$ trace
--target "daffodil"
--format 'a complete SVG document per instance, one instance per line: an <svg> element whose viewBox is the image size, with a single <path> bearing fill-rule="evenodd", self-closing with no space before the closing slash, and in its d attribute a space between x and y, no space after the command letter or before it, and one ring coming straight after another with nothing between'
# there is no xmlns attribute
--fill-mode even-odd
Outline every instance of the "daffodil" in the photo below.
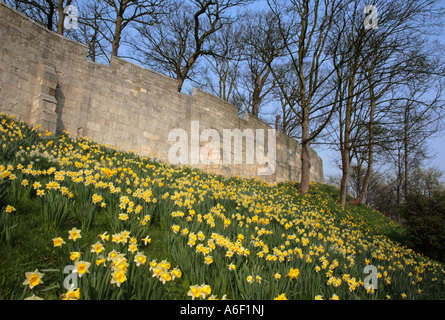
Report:
<svg viewBox="0 0 445 320"><path fill-rule="evenodd" d="M166 281L167 282L168 282L172 280L172 277L170 273L168 272L163 272L160 277L159 279L164 285Z"/></svg>
<svg viewBox="0 0 445 320"><path fill-rule="evenodd" d="M134 261L138 267L139 266L142 264L145 264L147 259L145 255L143 253L139 252L135 255L134 260Z"/></svg>
<svg viewBox="0 0 445 320"><path fill-rule="evenodd" d="M87 273L89 273L89 270L88 270L91 264L90 262L82 261L76 261L75 264L75 266L78 276L81 277Z"/></svg>
<svg viewBox="0 0 445 320"><path fill-rule="evenodd" d="M143 241L146 246L148 244L151 243L151 239L148 235L144 238L140 240Z"/></svg>
<svg viewBox="0 0 445 320"><path fill-rule="evenodd" d="M211 294L211 287L208 285L202 284L201 287L201 297L204 299Z"/></svg>
<svg viewBox="0 0 445 320"><path fill-rule="evenodd" d="M41 186L42 185L38 182L34 182L36 183L33 183L33 188L35 189L39 189Z"/></svg>
<svg viewBox="0 0 445 320"><path fill-rule="evenodd" d="M132 253L136 252L138 250L137 245L134 244L130 244L128 248L128 252L129 251Z"/></svg>
<svg viewBox="0 0 445 320"><path fill-rule="evenodd" d="M105 233L99 235L99 236L102 240L103 241L108 241L110 236L111 235L107 235L107 232L103 232Z"/></svg>
<svg viewBox="0 0 445 320"><path fill-rule="evenodd" d="M102 201L103 200L102 196L101 196L97 194L93 194L92 199L93 203L95 203L95 204Z"/></svg>
<svg viewBox="0 0 445 320"><path fill-rule="evenodd" d="M74 241L75 241L80 238L82 238L80 234L81 230L76 229L78 228L73 227L69 232L68 230L69 234L69 238L67 239L70 239Z"/></svg>
<svg viewBox="0 0 445 320"><path fill-rule="evenodd" d="M64 244L65 244L64 240L60 237L59 237L52 239L54 247L60 247Z"/></svg>
<svg viewBox="0 0 445 320"><path fill-rule="evenodd" d="M80 298L80 288L79 288L75 290L74 289L70 289L64 294L61 297L62 300L79 300Z"/></svg>
<svg viewBox="0 0 445 320"><path fill-rule="evenodd" d="M174 268L171 272L173 279L171 280L174 280L176 278L180 278L182 275L182 271L177 268Z"/></svg>
<svg viewBox="0 0 445 320"><path fill-rule="evenodd" d="M170 270L171 264L171 263L165 260L164 260L162 261L158 264L161 268L168 270L169 268Z"/></svg>
<svg viewBox="0 0 445 320"><path fill-rule="evenodd" d="M126 214L124 213L120 213L122 214L119 214L119 219L123 221L125 221L130 217Z"/></svg>
<svg viewBox="0 0 445 320"><path fill-rule="evenodd" d="M29 285L30 290L31 289L36 286L44 282L40 279L45 275L42 273L38 272L38 269L37 269L33 272L27 272L25 273L26 279L23 283L23 285Z"/></svg>
<svg viewBox="0 0 445 320"><path fill-rule="evenodd" d="M285 295L285 293L283 293L279 295L275 298L273 299L276 300L288 300Z"/></svg>
<svg viewBox="0 0 445 320"><path fill-rule="evenodd" d="M16 210L13 206L9 205L8 204L5 210L5 212L10 213L14 211L16 211Z"/></svg>
<svg viewBox="0 0 445 320"><path fill-rule="evenodd" d="M127 280L125 272L116 270L117 271L114 271L112 275L111 284L116 284L117 287L120 287L121 284Z"/></svg>
<svg viewBox="0 0 445 320"><path fill-rule="evenodd" d="M205 260L204 263L208 265L212 264L213 262L213 258L210 256L206 256L204 260Z"/></svg>
<svg viewBox="0 0 445 320"><path fill-rule="evenodd" d="M80 258L81 254L81 252L70 252L70 258L72 261L76 261Z"/></svg>
<svg viewBox="0 0 445 320"><path fill-rule="evenodd" d="M288 274L289 277L292 282L293 279L297 279L297 278L299 274L299 269L297 269L291 268Z"/></svg>
<svg viewBox="0 0 445 320"><path fill-rule="evenodd" d="M201 295L201 287L197 285L193 285L195 286L190 286L190 288L187 294L187 296L193 297L192 298L193 301L195 298L199 298Z"/></svg>
<svg viewBox="0 0 445 320"><path fill-rule="evenodd" d="M119 254L120 253L116 252L114 249L108 253L107 257L107 261L111 261L115 259Z"/></svg>
<svg viewBox="0 0 445 320"><path fill-rule="evenodd" d="M339 300L339 296L335 295L337 294L332 294L334 295L329 299L332 300Z"/></svg>
<svg viewBox="0 0 445 320"><path fill-rule="evenodd" d="M98 266L102 264L103 264L105 268L106 257L105 259L103 256L99 256L97 260L96 258L96 266Z"/></svg>
<svg viewBox="0 0 445 320"><path fill-rule="evenodd" d="M115 270L119 270L125 272L126 272L127 268L128 268L127 259L122 255L118 255L117 257L113 259L112 269Z"/></svg>
<svg viewBox="0 0 445 320"><path fill-rule="evenodd" d="M100 254L104 249L103 245L98 241L96 243L91 246L91 252L93 253Z"/></svg>

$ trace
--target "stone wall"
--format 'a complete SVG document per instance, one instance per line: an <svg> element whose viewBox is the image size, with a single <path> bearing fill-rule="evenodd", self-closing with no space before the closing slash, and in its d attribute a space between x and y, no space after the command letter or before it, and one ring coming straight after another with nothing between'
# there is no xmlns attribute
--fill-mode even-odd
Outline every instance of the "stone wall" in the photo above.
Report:
<svg viewBox="0 0 445 320"><path fill-rule="evenodd" d="M0 110L34 126L40 124L42 128L54 132L68 131L72 135L88 137L100 143L145 155L154 156L161 160L169 161L169 151L176 142L169 140L169 133L176 129L182 129L189 137L189 148L193 149L193 124L199 123L199 133L206 129L213 129L220 133L220 163L190 163L208 172L230 176L235 175L248 178L256 177L271 183L286 181L299 181L301 163L299 158L300 148L298 142L276 131L276 165L272 174L262 175L258 172L266 166L257 162L251 164L244 161L240 164L224 163L223 158L228 154L233 160L234 150L223 150L223 130L241 130L264 131L266 142L269 126L257 118L247 115L239 118L237 108L201 90L195 88L191 96L177 92L178 85L176 80L118 58L112 59L109 66L87 60L87 47L77 43L48 30L0 2ZM311 151L311 181L323 182L323 170L322 161L315 152ZM250 155L248 148L244 144L243 159ZM207 141L200 141L200 147L206 147ZM271 145L265 144L266 149Z"/></svg>

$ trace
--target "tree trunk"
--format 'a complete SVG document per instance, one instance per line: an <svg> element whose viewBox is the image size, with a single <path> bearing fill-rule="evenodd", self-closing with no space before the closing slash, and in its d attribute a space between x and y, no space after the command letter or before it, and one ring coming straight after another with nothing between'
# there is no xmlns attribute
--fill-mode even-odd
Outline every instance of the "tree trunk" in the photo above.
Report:
<svg viewBox="0 0 445 320"><path fill-rule="evenodd" d="M258 117L259 109L259 97L261 88L255 87L255 88L252 95L252 105L251 114L256 117Z"/></svg>
<svg viewBox="0 0 445 320"><path fill-rule="evenodd" d="M275 130L278 131L279 129L279 127L280 115L276 115L275 126Z"/></svg>
<svg viewBox="0 0 445 320"><path fill-rule="evenodd" d="M254 90L252 96L252 115L258 117L260 104L261 102L261 94L265 85L266 81L270 74L271 70L269 66L273 59L271 58L270 58L266 67L264 67L262 71L258 75L255 80ZM266 73L262 76L261 76L264 72Z"/></svg>
<svg viewBox="0 0 445 320"><path fill-rule="evenodd" d="M113 57L117 57L118 55L119 45L120 47L121 33L122 29L121 28L123 21L123 16L119 15L117 15L116 19L114 37L113 35L112 47L111 56Z"/></svg>
<svg viewBox="0 0 445 320"><path fill-rule="evenodd" d="M47 28L52 31L53 31L53 25L55 10L54 3L53 5L52 1L48 1L49 9L49 11L47 15Z"/></svg>
<svg viewBox="0 0 445 320"><path fill-rule="evenodd" d="M183 84L184 84L184 80L186 80L180 75L179 74L177 78L178 84L178 92L181 92Z"/></svg>
<svg viewBox="0 0 445 320"><path fill-rule="evenodd" d="M349 150L345 148L341 151L342 163L342 175L340 187L340 205L344 207L346 205L347 187L349 175L350 161L350 157Z"/></svg>
<svg viewBox="0 0 445 320"><path fill-rule="evenodd" d="M375 99L373 90L371 85L370 89L371 103L370 115L369 134L368 158L368 165L363 184L358 195L354 200L350 201L350 205L351 204L356 206L361 203L366 194L367 193L370 179L372 173L373 157L374 134L373 130L374 126L373 121L374 123L375 103Z"/></svg>
<svg viewBox="0 0 445 320"><path fill-rule="evenodd" d="M405 199L408 194L409 189L408 164L408 128L407 130L408 122L407 114L408 112L406 107L405 113L404 136L403 140L404 146L404 195Z"/></svg>
<svg viewBox="0 0 445 320"><path fill-rule="evenodd" d="M300 154L301 162L301 170L300 191L299 189L300 194L304 194L309 191L310 177L310 169L311 165L310 160L309 145L310 147L309 130L309 116L307 104L306 102L303 108L304 112L303 113L304 116L302 124L302 135L301 156Z"/></svg>
<svg viewBox="0 0 445 320"><path fill-rule="evenodd" d="M57 6L58 15L59 15L57 23L57 33L61 35L65 34L64 33L64 22L65 16L64 9L63 0L59 0Z"/></svg>
<svg viewBox="0 0 445 320"><path fill-rule="evenodd" d="M344 133L343 148L341 148L342 168L342 176L340 188L340 205L345 207L346 203L347 189L349 174L350 166L350 162L351 140L350 141L351 131L352 114L353 104L353 100L355 85L355 70L357 70L356 64L352 71L348 84L348 97L346 103L345 117L344 128Z"/></svg>

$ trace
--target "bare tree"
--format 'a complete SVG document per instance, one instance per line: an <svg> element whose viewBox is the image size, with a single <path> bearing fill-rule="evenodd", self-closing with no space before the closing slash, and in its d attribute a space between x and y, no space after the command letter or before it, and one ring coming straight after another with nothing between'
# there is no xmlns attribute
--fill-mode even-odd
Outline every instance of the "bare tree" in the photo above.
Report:
<svg viewBox="0 0 445 320"><path fill-rule="evenodd" d="M274 80L271 71L271 65L282 53L283 49L279 33L276 27L277 20L274 14L269 10L267 11L263 10L248 13L243 20L243 34L238 40L240 48L242 46L243 60L245 66L243 74L245 91L248 95L247 111L254 116L258 117L261 105L265 103L268 96L274 87Z"/></svg>
<svg viewBox="0 0 445 320"><path fill-rule="evenodd" d="M311 1L305 0L301 1L291 0L285 3L274 0L269 0L268 4L277 21L277 27L283 43L283 47L291 67L297 76L297 85L293 91L294 95L290 97L285 85L279 84L280 91L283 95L284 99L296 118L301 128L301 174L300 193L305 193L309 191L310 171L310 157L309 148L311 143L324 129L330 120L334 109L334 104L327 99L335 90L334 86L329 86L329 82L335 70L329 60L330 58L325 53L327 46L327 41L335 20L342 9L349 1L328 0L324 1ZM280 78L273 65L271 65L271 71L278 83Z"/></svg>
<svg viewBox="0 0 445 320"><path fill-rule="evenodd" d="M156 23L160 16L166 13L167 0L144 0L140 1L132 0L102 0L108 7L108 11L103 12L102 20L105 21L110 31L111 36L107 34L107 39L112 45L111 52L111 56L118 56L119 49L123 32L129 25L146 25L150 26Z"/></svg>
<svg viewBox="0 0 445 320"><path fill-rule="evenodd" d="M167 16L164 23L150 28L143 25L138 28L139 33L141 37L141 42L133 48L139 53L140 60L143 64L151 66L163 72L175 77L178 81L178 91L181 91L185 80L192 78L193 73L193 69L196 65L196 61L202 56L207 55L215 55L215 51L214 44L211 40L211 35L221 30L227 24L234 22L234 16L229 13L235 7L251 2L247 0L193 0L178 4L178 6L173 14Z"/></svg>
<svg viewBox="0 0 445 320"><path fill-rule="evenodd" d="M106 36L108 30L106 25L102 18L106 10L108 10L106 4L100 1L89 1L86 3L82 3L78 8L78 30L67 30L66 36L87 46L88 48L87 58L93 61L101 61L109 63L110 57L109 43L105 36Z"/></svg>
<svg viewBox="0 0 445 320"><path fill-rule="evenodd" d="M64 11L65 7L71 4L73 0L5 0L6 3L11 6L15 9L23 13L36 21L41 24L46 26L46 28L52 31L55 31L59 34L64 35L64 18L65 16Z"/></svg>
<svg viewBox="0 0 445 320"><path fill-rule="evenodd" d="M236 23L225 25L219 32L211 35L211 41L214 45L215 54L203 56L206 61L199 72L203 74L203 83L200 87L211 92L223 100L237 105L236 97L238 93L239 81L241 69L241 52L239 44L237 40L241 35L241 25Z"/></svg>
<svg viewBox="0 0 445 320"><path fill-rule="evenodd" d="M391 115L393 122L391 133L395 140L394 157L397 170L397 182L399 187L397 189L397 203L401 203L401 195L406 196L410 191L410 176L411 168L419 167L419 163L429 157L426 140L444 129L444 121L445 102L442 97L442 93L444 88L442 83L437 83L434 86L434 77L430 76L429 79L425 79L421 82L411 83L399 91L403 95L395 102ZM436 86L435 95L426 94Z"/></svg>
<svg viewBox="0 0 445 320"><path fill-rule="evenodd" d="M356 4L349 12L350 21L347 25L351 26L347 31L341 30L340 56L351 56L350 63L343 65L343 69L337 67L337 81L342 89L339 95L339 122L338 126L342 164L342 177L340 189L340 204L345 206L349 171L353 152L357 153L359 148L366 148L368 152L368 169L359 194L351 203L356 205L361 202L366 193L372 169L375 142L375 117L379 105L383 105L384 111L389 102L395 99L393 93L398 92L412 79L421 75L431 75L433 61L421 53L425 45L424 41L418 40L425 25L422 19L429 17L429 22L428 26L432 27L435 23L431 16L433 1L410 1L408 5L404 2L403 6L395 1L381 1L374 3L379 9L379 28L375 30L365 30L363 22L363 12L361 17L358 13L362 8ZM391 126L391 120L386 116L386 124ZM363 134L367 137L367 141L362 138Z"/></svg>

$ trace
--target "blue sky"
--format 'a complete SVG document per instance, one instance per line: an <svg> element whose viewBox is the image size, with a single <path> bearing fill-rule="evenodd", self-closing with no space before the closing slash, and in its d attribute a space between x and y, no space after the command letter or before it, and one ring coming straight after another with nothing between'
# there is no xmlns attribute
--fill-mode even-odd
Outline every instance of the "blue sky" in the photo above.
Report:
<svg viewBox="0 0 445 320"><path fill-rule="evenodd" d="M445 130L440 132L433 137L428 139L427 143L429 152L433 157L425 161L424 164L425 167L433 167L437 168L443 172L442 180L445 184ZM317 152L323 160L324 174L326 179L328 175L338 175L342 173L335 162L341 158L339 152L326 151L324 147L318 146L313 146L313 149L317 151ZM445 46L445 29L443 29L442 33L437 39L441 44ZM445 1L442 1L442 6L445 6Z"/></svg>
<svg viewBox="0 0 445 320"><path fill-rule="evenodd" d="M425 166L431 166L436 167L445 173L445 131L439 134L435 137L428 140L427 143L430 151L434 156L434 158L426 161ZM341 173L336 163L340 159L340 155L338 151L327 151L325 147L317 145L314 145L313 148L319 155L323 159L323 163L325 178L329 175L337 175ZM266 7L264 0L257 0L254 4L256 8L261 7L263 8ZM445 46L445 32L437 39ZM445 175L443 179L445 182ZM122 50L125 50L123 46ZM84 0L80 0L81 2Z"/></svg>

